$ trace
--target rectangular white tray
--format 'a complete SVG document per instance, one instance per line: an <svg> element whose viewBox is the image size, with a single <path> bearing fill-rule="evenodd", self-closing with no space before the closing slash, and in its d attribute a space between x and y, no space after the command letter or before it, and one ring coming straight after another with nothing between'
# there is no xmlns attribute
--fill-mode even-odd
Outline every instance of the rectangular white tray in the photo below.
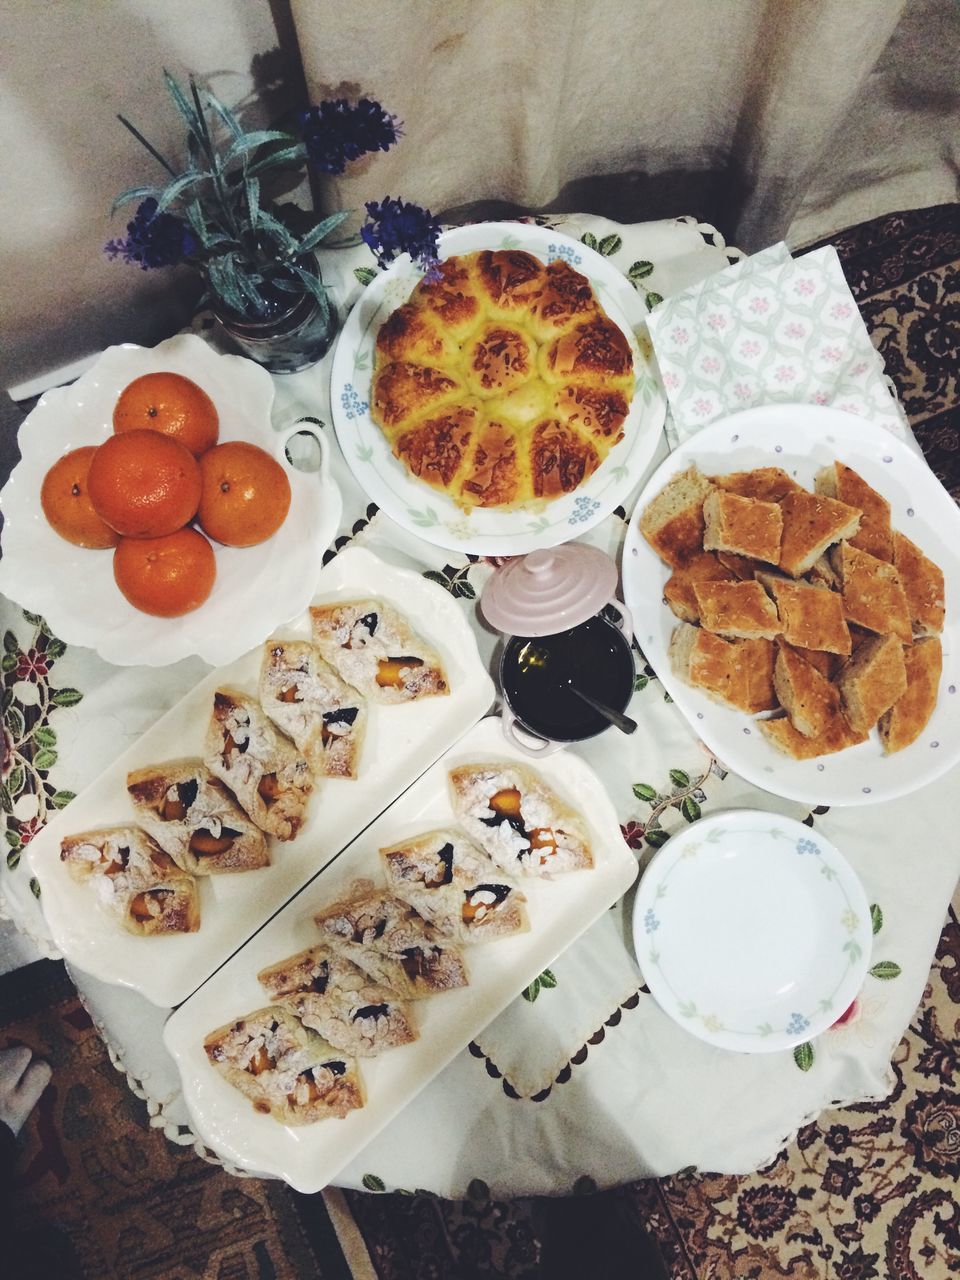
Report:
<svg viewBox="0 0 960 1280"><path fill-rule="evenodd" d="M245 1169L282 1178L304 1194L319 1191L514 998L630 887L637 874L637 859L623 842L614 808L600 780L581 759L563 751L535 764L536 769L586 820L596 861L594 869L547 880L523 876L521 887L528 900L529 932L465 948L470 986L411 1004L420 1031L419 1040L360 1063L368 1094L366 1105L341 1120L331 1119L306 1127L288 1128L254 1110L250 1102L223 1080L207 1060L202 1044L206 1035L225 1023L270 1004L255 977L260 970L320 940L312 915L342 895L359 878L382 883L378 849L413 834L454 821L448 793L448 770L458 764L489 760L530 760L504 741L498 717L487 718L465 735L331 865L167 1020L163 1038L179 1069L185 1100L197 1135L222 1158Z"/></svg>
<svg viewBox="0 0 960 1280"><path fill-rule="evenodd" d="M136 821L125 783L129 770L171 759L200 755L215 690L222 684L256 693L263 648L259 648L205 678L44 828L29 846L29 862L41 886L41 902L57 948L78 968L98 978L135 989L161 1007L181 1002L490 708L495 693L464 611L447 591L414 572L390 566L363 549L351 548L338 555L320 574L315 602L373 596L394 604L441 654L449 680L451 694L398 705L371 705L358 779L323 779L311 799L307 820L294 842L272 842L273 865L256 871L199 878L202 923L197 933L147 937L128 934L98 907L92 890L73 881L59 858L61 838L87 829ZM309 637L308 613L274 633L287 637Z"/></svg>

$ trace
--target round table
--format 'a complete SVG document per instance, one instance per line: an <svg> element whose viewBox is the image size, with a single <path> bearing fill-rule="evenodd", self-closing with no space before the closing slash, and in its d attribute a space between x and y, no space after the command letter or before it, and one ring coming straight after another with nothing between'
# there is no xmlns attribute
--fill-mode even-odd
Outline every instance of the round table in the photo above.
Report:
<svg viewBox="0 0 960 1280"><path fill-rule="evenodd" d="M779 799L732 774L698 741L649 668L640 668L629 712L642 726L629 740L611 732L575 748L604 781L627 841L642 866L671 833L710 810L743 806L783 813L812 824L842 851L865 885L876 933L870 970L860 997L817 1041L774 1054L743 1055L724 1052L690 1036L661 1011L642 984L630 941L631 891L564 952L341 1172L338 1184L369 1189L422 1189L459 1199L482 1183L496 1196L560 1194L693 1168L745 1174L768 1162L802 1125L827 1107L882 1097L892 1088L889 1060L920 999L960 865L960 792L939 783L903 799L869 807L816 809ZM53 810L62 807L208 671L199 658L158 669L110 667L92 653L48 636L35 618L2 599L4 635L6 861L0 871L4 911L52 955L41 909L33 896L22 850ZM739 260L714 230L688 218L624 226L586 215L563 215L548 224L597 247L628 275L651 306ZM132 991L70 971L117 1064L148 1108L151 1125L213 1160L191 1129L177 1074L160 1038L167 1014ZM363 545L387 561L426 572L449 589L475 628L482 657L491 663L495 639L476 617L476 600L493 567L484 561L432 547L370 506L334 445L333 472L343 494L345 516L334 546ZM276 422L310 416L330 425L329 357L313 370L276 379ZM323 254L323 273L344 312L358 296L372 260L365 247ZM583 539L617 556L640 481L627 503ZM663 438L651 469L668 451Z"/></svg>

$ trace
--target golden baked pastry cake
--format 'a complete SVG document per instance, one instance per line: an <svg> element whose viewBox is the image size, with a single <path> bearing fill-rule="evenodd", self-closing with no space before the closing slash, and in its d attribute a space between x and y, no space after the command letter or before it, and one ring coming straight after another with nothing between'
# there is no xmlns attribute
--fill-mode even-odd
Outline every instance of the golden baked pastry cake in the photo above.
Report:
<svg viewBox="0 0 960 1280"><path fill-rule="evenodd" d="M315 646L306 641L275 639L265 643L259 683L259 696L264 712L294 743L318 777L357 778L367 719L366 702L362 694L344 681L322 657Z"/></svg>
<svg viewBox="0 0 960 1280"><path fill-rule="evenodd" d="M389 315L377 334L370 412L395 454L411 474L463 506L509 508L552 499L574 491L596 470L622 436L635 384L632 351L621 329L604 313L587 278L559 259L547 265L523 250L498 250L451 257L440 264L438 279L421 280L408 301Z"/></svg>
<svg viewBox="0 0 960 1280"><path fill-rule="evenodd" d="M325 661L335 668L342 679L376 702L394 704L431 696L446 696L450 691L441 659L431 645L415 632L401 612L385 601L368 598L310 607L313 641Z"/></svg>

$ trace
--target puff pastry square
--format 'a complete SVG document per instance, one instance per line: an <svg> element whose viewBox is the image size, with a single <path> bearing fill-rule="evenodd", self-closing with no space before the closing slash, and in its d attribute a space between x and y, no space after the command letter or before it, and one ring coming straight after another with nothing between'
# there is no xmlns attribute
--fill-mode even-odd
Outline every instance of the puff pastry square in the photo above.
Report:
<svg viewBox="0 0 960 1280"><path fill-rule="evenodd" d="M362 968L374 982L392 989L406 998L421 998L468 985L467 970L459 951L436 934L405 902L387 892L377 891L361 894L331 905L314 918L325 942Z"/></svg>
<svg viewBox="0 0 960 1280"><path fill-rule="evenodd" d="M332 1046L358 1057L375 1056L386 1050L416 1040L418 1034L406 1004L390 989L372 982L368 975L347 957L326 946L315 946L259 972L258 979L270 998L293 1011L302 1023L324 1037Z"/></svg>
<svg viewBox="0 0 960 1280"><path fill-rule="evenodd" d="M454 812L468 834L504 870L539 875L550 875L592 868L594 863L583 818L557 796L534 770L511 761L460 766L449 773Z"/></svg>
<svg viewBox="0 0 960 1280"><path fill-rule="evenodd" d="M249 817L264 831L283 841L295 838L303 821L313 782L309 766L290 740L280 734L255 698L234 690L220 689L215 692L212 712L205 739L205 762L211 773L230 788Z"/></svg>
<svg viewBox="0 0 960 1280"><path fill-rule="evenodd" d="M221 781L213 776L201 759L188 759L142 768L128 774L127 787L141 824L183 870L200 875L254 870L269 865L270 853L264 833L247 816Z"/></svg>
<svg viewBox="0 0 960 1280"><path fill-rule="evenodd" d="M256 1112L271 1115L283 1125L304 1125L332 1117L341 1118L365 1104L365 1090L356 1063L299 1022L291 1011L274 1005L249 1014L208 1034L203 1045L211 1065L234 1087L250 1099Z"/></svg>
<svg viewBox="0 0 960 1280"><path fill-rule="evenodd" d="M315 774L328 777L357 778L367 719L365 699L356 689L346 684L310 642L270 640L265 647L259 686L261 704L268 717L293 740Z"/></svg>
<svg viewBox="0 0 960 1280"><path fill-rule="evenodd" d="M404 616L393 606L374 598L311 607L313 638L324 659L336 668L341 677L373 700L384 703L401 703L428 696L449 694L449 686L440 658L433 648L412 629Z"/></svg>
<svg viewBox="0 0 960 1280"><path fill-rule="evenodd" d="M91 887L100 906L130 933L145 936L196 931L200 926L200 907L197 886L193 877L181 870L148 834L136 826L97 829L66 837L61 843L61 858L72 878Z"/></svg>
<svg viewBox="0 0 960 1280"><path fill-rule="evenodd" d="M460 831L444 827L379 850L389 888L407 903L441 935L461 943L479 942L507 936L524 931L529 927L523 894L493 861Z"/></svg>

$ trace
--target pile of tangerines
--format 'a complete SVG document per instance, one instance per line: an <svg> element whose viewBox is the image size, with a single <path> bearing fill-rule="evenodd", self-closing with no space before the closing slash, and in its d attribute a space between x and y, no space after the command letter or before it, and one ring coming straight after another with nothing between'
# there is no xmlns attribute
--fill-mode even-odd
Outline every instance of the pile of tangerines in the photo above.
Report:
<svg viewBox="0 0 960 1280"><path fill-rule="evenodd" d="M135 379L121 392L113 412L113 433L101 445L82 447L63 455L46 474L41 489L41 506L48 522L59 535L78 547L113 550L113 571L118 588L133 607L155 616L178 617L199 607L211 595L216 575L216 559L210 539L229 547L250 547L267 539L281 527L289 509L292 491L282 466L263 449L242 441L219 442L219 418L213 401L195 382L174 372L154 372Z"/></svg>

